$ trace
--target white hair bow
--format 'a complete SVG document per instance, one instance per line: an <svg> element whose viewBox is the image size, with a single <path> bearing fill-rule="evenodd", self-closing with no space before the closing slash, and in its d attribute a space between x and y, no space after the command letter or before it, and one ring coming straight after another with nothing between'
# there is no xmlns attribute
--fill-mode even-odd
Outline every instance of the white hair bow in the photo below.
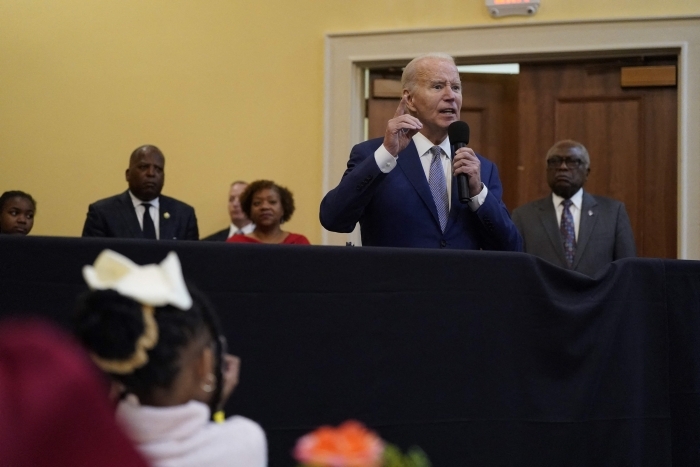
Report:
<svg viewBox="0 0 700 467"><path fill-rule="evenodd" d="M89 287L94 290L113 290L144 305L157 306L163 306L169 304L183 310L189 310L192 305L192 299L185 284L179 259L176 253L171 251L161 263L139 266L124 256L111 250L107 249L100 253L92 266L88 265L83 267L83 276Z"/></svg>

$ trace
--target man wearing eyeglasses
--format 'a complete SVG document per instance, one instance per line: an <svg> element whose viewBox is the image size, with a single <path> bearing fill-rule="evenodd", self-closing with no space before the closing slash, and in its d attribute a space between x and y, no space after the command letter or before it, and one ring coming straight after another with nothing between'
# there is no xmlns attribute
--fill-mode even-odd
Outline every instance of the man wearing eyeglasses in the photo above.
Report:
<svg viewBox="0 0 700 467"><path fill-rule="evenodd" d="M590 160L588 152L581 143L571 140L564 140L556 143L548 152L546 157L547 181L552 191L551 195L524 205L514 210L512 216L514 222L523 237L524 251L539 257L559 266L591 276L614 260L636 256L636 249L631 226L624 204L614 199L588 194L582 190L590 171Z"/></svg>

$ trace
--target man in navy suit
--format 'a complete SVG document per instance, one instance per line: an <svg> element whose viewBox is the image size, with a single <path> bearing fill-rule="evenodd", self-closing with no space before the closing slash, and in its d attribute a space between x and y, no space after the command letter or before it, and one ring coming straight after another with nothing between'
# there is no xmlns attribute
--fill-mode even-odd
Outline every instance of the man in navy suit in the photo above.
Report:
<svg viewBox="0 0 700 467"><path fill-rule="evenodd" d="M484 249L522 251L522 240L501 199L502 189L496 166L467 147L453 151L447 134L448 126L459 119L462 101L460 76L453 59L450 55L433 53L418 57L407 64L402 77L403 97L393 119L388 122L384 138L373 139L357 145L352 149L347 168L339 185L326 194L321 204L320 221L326 229L337 232L351 232L359 220L363 246L382 246L467 249ZM466 204L460 204L455 175L468 174L470 199Z"/></svg>
<svg viewBox="0 0 700 467"><path fill-rule="evenodd" d="M129 189L121 194L100 200L90 205L82 234L83 237L108 237L158 239L199 240L198 228L194 208L175 199L161 195L164 182L164 156L156 146L144 145L133 151L126 174Z"/></svg>

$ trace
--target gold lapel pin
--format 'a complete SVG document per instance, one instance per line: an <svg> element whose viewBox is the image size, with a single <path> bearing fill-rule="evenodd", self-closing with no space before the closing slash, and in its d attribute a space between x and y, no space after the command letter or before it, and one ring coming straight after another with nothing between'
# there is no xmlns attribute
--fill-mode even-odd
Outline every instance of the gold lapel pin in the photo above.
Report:
<svg viewBox="0 0 700 467"><path fill-rule="evenodd" d="M169 219L170 218L170 214L167 212L166 211L163 215L163 216L165 219ZM590 211L589 212L590 214Z"/></svg>

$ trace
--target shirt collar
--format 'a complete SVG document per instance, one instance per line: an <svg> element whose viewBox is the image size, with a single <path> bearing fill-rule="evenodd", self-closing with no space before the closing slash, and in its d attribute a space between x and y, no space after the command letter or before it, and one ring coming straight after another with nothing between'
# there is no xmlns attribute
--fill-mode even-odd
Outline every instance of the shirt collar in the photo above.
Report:
<svg viewBox="0 0 700 467"><path fill-rule="evenodd" d="M255 229L255 225L252 222L239 229L235 224L231 223L230 226L229 233L229 237L233 235L240 230L243 234L248 234L252 233Z"/></svg>
<svg viewBox="0 0 700 467"><path fill-rule="evenodd" d="M583 189L581 188L570 198L574 206L580 211L582 206L582 201ZM559 196L552 192L552 197L555 207L559 207L564 199L564 198Z"/></svg>
<svg viewBox="0 0 700 467"><path fill-rule="evenodd" d="M138 198L129 190L128 192L132 201L134 207L136 207L143 204L146 201L143 201ZM157 209L159 208L159 197L157 197L152 200L147 202L150 204L150 205Z"/></svg>
<svg viewBox="0 0 700 467"><path fill-rule="evenodd" d="M425 156L434 145L429 139L419 132L413 136L413 140L416 146L417 151L420 157ZM444 140L439 144L445 155L449 158L451 154L451 149L449 139L447 135Z"/></svg>

